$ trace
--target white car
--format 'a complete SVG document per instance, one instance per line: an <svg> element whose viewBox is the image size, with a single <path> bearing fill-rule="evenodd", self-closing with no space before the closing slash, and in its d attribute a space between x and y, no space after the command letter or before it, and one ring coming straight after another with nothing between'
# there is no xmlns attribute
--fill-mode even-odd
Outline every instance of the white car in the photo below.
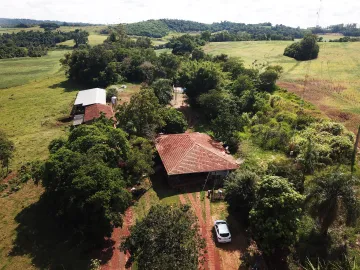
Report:
<svg viewBox="0 0 360 270"><path fill-rule="evenodd" d="M222 220L216 220L214 224L217 240L220 243L227 243L231 242L231 235L227 224L226 221Z"/></svg>

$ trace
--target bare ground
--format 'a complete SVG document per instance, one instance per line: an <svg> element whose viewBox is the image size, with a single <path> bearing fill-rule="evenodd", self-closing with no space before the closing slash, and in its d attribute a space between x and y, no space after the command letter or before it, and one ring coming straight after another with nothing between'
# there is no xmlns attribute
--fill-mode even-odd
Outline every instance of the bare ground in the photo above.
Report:
<svg viewBox="0 0 360 270"><path fill-rule="evenodd" d="M329 81L321 80L317 80L312 79L305 81L289 82L278 82L279 86L286 89L291 92L296 94L304 100L313 104L325 115L331 119L335 121L340 122L347 128L353 132L356 133L358 125L360 122L360 115L344 111L341 107L335 106L324 105L326 99L331 98L340 98L341 92L347 89L346 87L338 83ZM352 102L349 99L348 102Z"/></svg>

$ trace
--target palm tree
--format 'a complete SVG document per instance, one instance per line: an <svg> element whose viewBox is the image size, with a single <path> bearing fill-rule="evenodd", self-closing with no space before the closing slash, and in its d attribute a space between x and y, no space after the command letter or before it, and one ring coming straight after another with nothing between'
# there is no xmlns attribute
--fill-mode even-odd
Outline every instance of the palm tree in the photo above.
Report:
<svg viewBox="0 0 360 270"><path fill-rule="evenodd" d="M306 201L310 208L310 213L319 220L322 234L327 235L328 229L342 212L346 218L347 225L354 221L355 221L358 215L358 203L355 188L354 190L356 180L350 175L338 171L324 174L318 176L313 180L313 184L307 197Z"/></svg>

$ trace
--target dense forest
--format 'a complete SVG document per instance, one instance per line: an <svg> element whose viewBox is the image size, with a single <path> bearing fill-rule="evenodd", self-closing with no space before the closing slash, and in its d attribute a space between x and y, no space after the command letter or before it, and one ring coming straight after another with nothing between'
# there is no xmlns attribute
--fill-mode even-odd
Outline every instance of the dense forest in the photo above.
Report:
<svg viewBox="0 0 360 270"><path fill-rule="evenodd" d="M39 25L43 23L53 23L58 25L67 26L89 26L94 24L76 22L69 22L50 20L41 20L27 19L17 18L13 19L7 18L0 18L0 27L14 27L20 25L31 25L29 26Z"/></svg>
<svg viewBox="0 0 360 270"><path fill-rule="evenodd" d="M322 27L318 26L310 29L314 34L327 33L340 33L344 35L345 36L360 36L360 29L358 28L356 23L352 23L354 24L341 24L333 25L326 27Z"/></svg>
<svg viewBox="0 0 360 270"><path fill-rule="evenodd" d="M37 31L21 31L17 33L5 33L0 36L0 59L9 58L30 56L31 57L38 57L47 54L47 50L52 47L56 47L56 44L67 40L74 39L77 47L81 44L86 44L87 42L88 33L82 30L77 30L69 32L53 31L47 31L43 32Z"/></svg>
<svg viewBox="0 0 360 270"><path fill-rule="evenodd" d="M159 38L167 35L170 31L181 32L190 32L209 31L213 33L222 31L226 31L227 34L214 35L213 41L253 40L292 40L295 38L303 38L304 30L297 28L288 27L283 25L277 25L273 26L271 23L253 24L235 23L226 21L218 23L206 24L192 21L180 20L161 19L159 20L151 20L129 24L126 24L127 33L130 35L145 36Z"/></svg>

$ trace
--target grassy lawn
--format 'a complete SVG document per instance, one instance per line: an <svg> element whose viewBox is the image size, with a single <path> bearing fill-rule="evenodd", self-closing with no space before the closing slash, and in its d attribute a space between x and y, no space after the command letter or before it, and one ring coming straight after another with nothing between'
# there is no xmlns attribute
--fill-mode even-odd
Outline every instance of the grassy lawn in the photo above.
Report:
<svg viewBox="0 0 360 270"><path fill-rule="evenodd" d="M0 85L1 99L3 95L2 88L7 88L16 86L23 85L30 82L35 82L41 78L52 77L59 70L60 66L60 60L67 51L63 51L60 50L56 51L49 51L48 55L38 58L28 57L20 58L4 59L0 60Z"/></svg>
<svg viewBox="0 0 360 270"><path fill-rule="evenodd" d="M203 48L206 52L214 55L224 53L234 57L241 57L247 67L255 67L260 64L280 65L285 69L279 81L287 83L282 86L297 94L306 100L316 105L330 117L338 121L344 122L347 127L353 130L356 125L360 123L360 112L359 108L360 96L360 42L338 43L333 43L325 42L319 43L320 47L320 51L318 59L302 62L283 56L283 50L292 42L286 41L251 41L247 42L232 42L210 43ZM303 84L306 78L307 84Z"/></svg>
<svg viewBox="0 0 360 270"><path fill-rule="evenodd" d="M18 86L0 90L0 116L1 128L9 135L10 139L14 141L16 149L13 164L13 168L24 162L39 158L45 158L47 155L47 145L53 139L62 135L66 132L68 125L58 121L59 118L69 115L72 103L76 95L75 89L63 83L66 79L62 72L54 74L47 78L34 81L22 86Z"/></svg>
<svg viewBox="0 0 360 270"><path fill-rule="evenodd" d="M106 35L94 34L90 34L88 38L89 40L89 45L93 46L98 45L103 43L107 37ZM61 46L61 45L73 47L75 44L74 40L69 40L56 44Z"/></svg>

